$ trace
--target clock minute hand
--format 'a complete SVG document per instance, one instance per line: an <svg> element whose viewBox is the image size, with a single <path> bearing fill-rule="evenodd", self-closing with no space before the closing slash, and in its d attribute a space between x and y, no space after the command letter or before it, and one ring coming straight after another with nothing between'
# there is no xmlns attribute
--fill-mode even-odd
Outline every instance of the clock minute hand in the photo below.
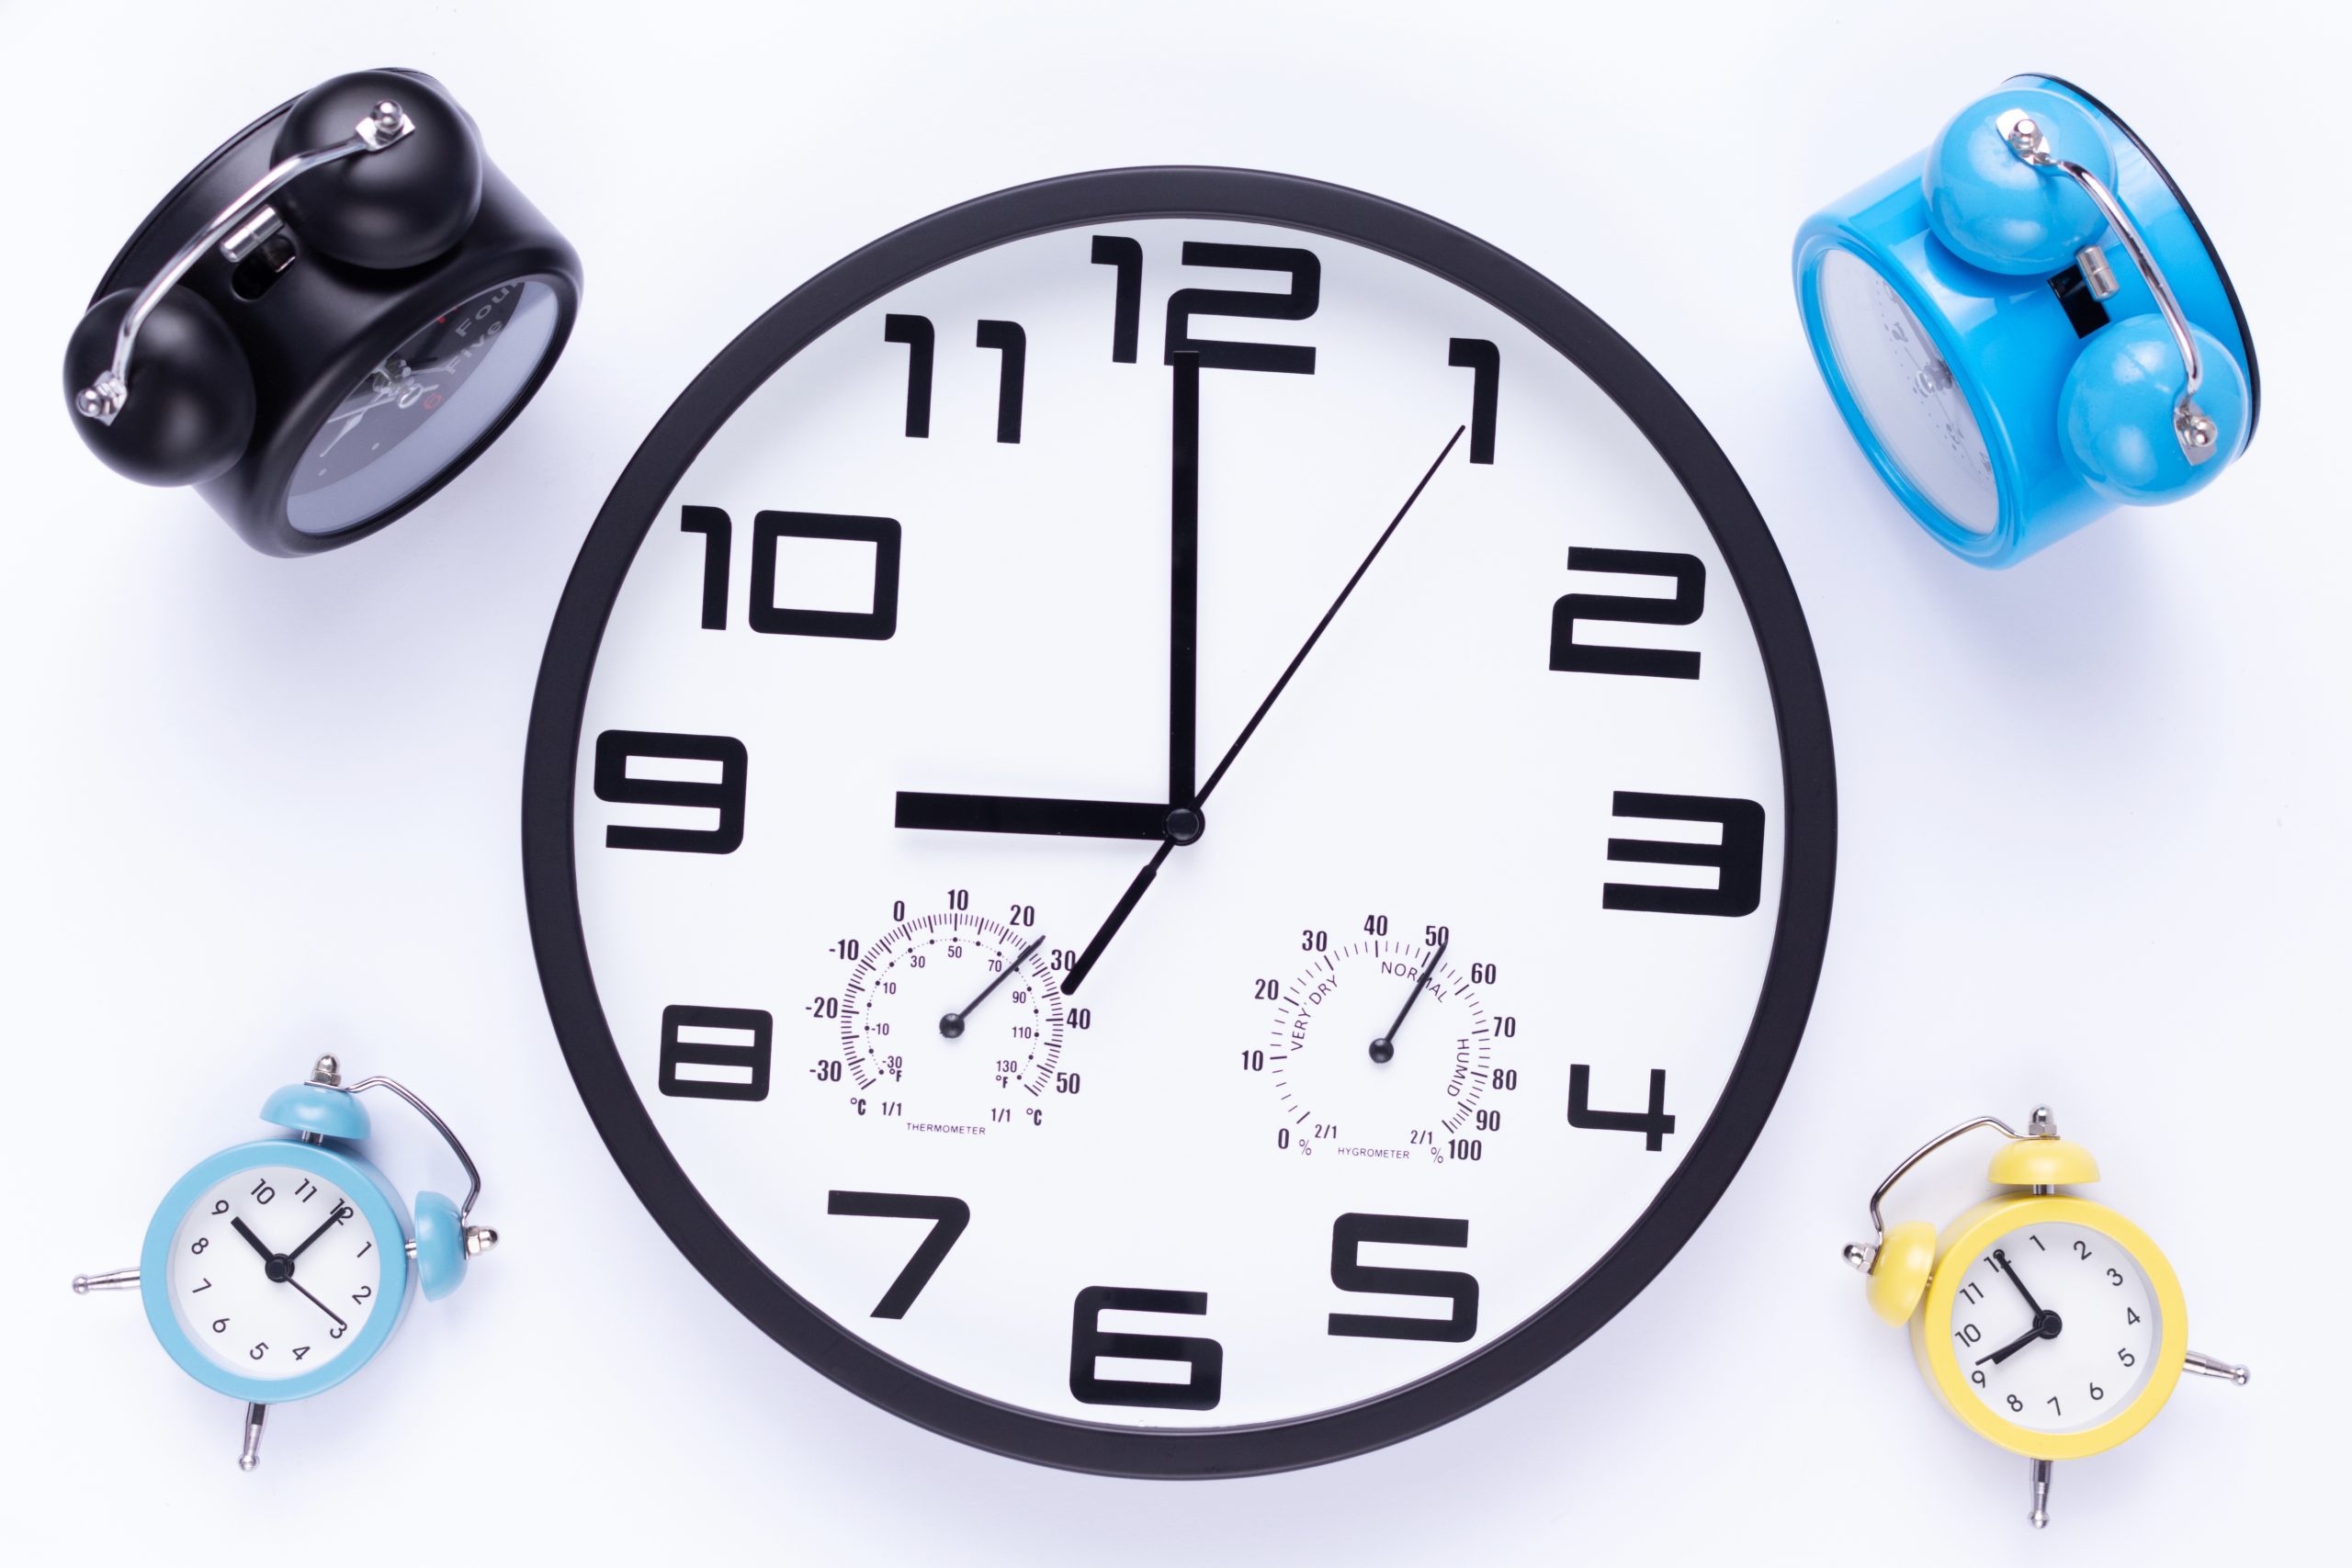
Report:
<svg viewBox="0 0 2352 1568"><path fill-rule="evenodd" d="M1996 1248L1992 1254L1994 1260L2000 1270L2008 1277L2038 1320L2041 1315L2042 1311L2007 1258L2004 1250Z"/></svg>
<svg viewBox="0 0 2352 1568"><path fill-rule="evenodd" d="M297 1258L349 1212L339 1202L333 1207L327 1219L287 1256L289 1262Z"/></svg>

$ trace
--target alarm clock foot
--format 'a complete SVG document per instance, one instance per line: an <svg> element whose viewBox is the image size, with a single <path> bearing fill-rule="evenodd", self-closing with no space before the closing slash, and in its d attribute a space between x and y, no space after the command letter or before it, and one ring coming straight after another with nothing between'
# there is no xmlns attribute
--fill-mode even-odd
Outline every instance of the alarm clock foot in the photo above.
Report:
<svg viewBox="0 0 2352 1568"><path fill-rule="evenodd" d="M2189 1350L2186 1355L2183 1371L2230 1381L2237 1386L2245 1386L2250 1380L2250 1371L2245 1366L2230 1363Z"/></svg>
<svg viewBox="0 0 2352 1568"><path fill-rule="evenodd" d="M129 1290L139 1288L140 1272L136 1268L96 1274L76 1276L72 1282L75 1294L85 1294L97 1291Z"/></svg>
<svg viewBox="0 0 2352 1568"><path fill-rule="evenodd" d="M2029 1522L2037 1529L2046 1528L2049 1521L2048 1502L2053 1466L2050 1460L2035 1459L2031 1462L2032 1506Z"/></svg>
<svg viewBox="0 0 2352 1568"><path fill-rule="evenodd" d="M242 1471L249 1472L257 1467L266 1408L264 1404L248 1403L246 1408L243 1445L238 1465Z"/></svg>

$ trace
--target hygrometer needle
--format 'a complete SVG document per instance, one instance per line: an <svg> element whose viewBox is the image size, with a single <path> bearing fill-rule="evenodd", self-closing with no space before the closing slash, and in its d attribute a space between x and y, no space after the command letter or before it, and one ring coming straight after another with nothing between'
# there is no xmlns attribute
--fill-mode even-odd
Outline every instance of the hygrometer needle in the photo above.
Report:
<svg viewBox="0 0 2352 1568"><path fill-rule="evenodd" d="M1396 1038L1425 987L1426 982L1442 962L1451 939L1448 932L1440 942L1428 963L1415 973L1409 991L1389 1030L1370 1043L1370 1056L1376 1063L1385 1063L1393 1057Z"/></svg>
<svg viewBox="0 0 2352 1568"><path fill-rule="evenodd" d="M1023 948L1012 964L1001 969L972 1000L960 1009L942 1015L939 1025L942 1035L949 1040L960 1037L970 1015L1013 973L1028 961L1044 941L1046 937L1041 933Z"/></svg>

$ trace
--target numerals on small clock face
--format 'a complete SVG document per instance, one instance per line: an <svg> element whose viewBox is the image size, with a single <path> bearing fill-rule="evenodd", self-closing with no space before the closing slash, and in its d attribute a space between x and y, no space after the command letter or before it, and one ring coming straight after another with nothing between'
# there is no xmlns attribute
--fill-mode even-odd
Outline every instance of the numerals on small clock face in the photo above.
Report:
<svg viewBox="0 0 2352 1568"><path fill-rule="evenodd" d="M381 1303L380 1238L342 1190L302 1169L264 1165L241 1170L216 1182L190 1208L173 1236L167 1284L174 1311L187 1339L210 1359L244 1377L290 1380L314 1371L343 1354Z"/></svg>
<svg viewBox="0 0 2352 1568"><path fill-rule="evenodd" d="M703 448L637 548L597 647L578 739L573 850L580 923L601 1015L651 1121L704 1201L795 1292L872 1347L958 1389L1043 1416L1141 1428L1285 1421L1378 1397L1481 1351L1566 1292L1640 1222L1709 1122L1757 1016L1783 881L1783 760L1758 636L1713 535L1669 467L1585 373L1505 312L1427 270L1351 243L1267 225L1166 218L1012 239L921 276L841 319L770 376Z"/></svg>
<svg viewBox="0 0 2352 1568"><path fill-rule="evenodd" d="M1955 1298L1950 1331L1955 1354L1976 1398L2012 1424L2045 1432L2068 1432L2097 1426L2128 1407L2154 1370L2163 1329L2147 1277L2121 1242L2078 1224L2053 1224L2011 1232L1968 1268Z"/></svg>

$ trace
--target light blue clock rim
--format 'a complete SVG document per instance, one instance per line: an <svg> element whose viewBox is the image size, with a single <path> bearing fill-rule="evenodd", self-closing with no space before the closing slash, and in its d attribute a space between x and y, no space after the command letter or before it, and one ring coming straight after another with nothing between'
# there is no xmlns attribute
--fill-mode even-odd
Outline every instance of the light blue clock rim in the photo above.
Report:
<svg viewBox="0 0 2352 1568"><path fill-rule="evenodd" d="M341 1383L367 1364L390 1338L406 1311L412 1272L405 1246L409 1235L403 1208L385 1179L364 1159L329 1145L293 1139L264 1138L221 1150L196 1165L168 1190L150 1224L141 1253L141 1293L150 1325L165 1352L191 1377L217 1392L254 1404L277 1404L310 1397ZM379 1299L394 1303L393 1311L375 1310L348 1348L316 1370L286 1379L259 1379L238 1374L209 1359L187 1336L171 1303L168 1275L170 1250L180 1222L203 1193L225 1177L266 1165L297 1168L327 1180L342 1190L379 1238L400 1237L401 1246L381 1246L383 1287Z"/></svg>
<svg viewBox="0 0 2352 1568"><path fill-rule="evenodd" d="M1883 265L1875 243L1842 221L1815 217L1803 230L1793 265L1804 325L1821 374L1855 440L1883 481L1921 525L1954 553L1990 564L2006 564L2017 558L2022 516L2018 498L2022 487L2006 423L1975 378L1944 325L1945 306L1926 297L1906 268ZM1843 251L1887 284L1928 333L1966 400L1994 466L1998 513L1995 527L1981 533L1962 526L1936 505L1886 451L1849 389L1848 375L1839 364L1820 301L1822 268L1832 251Z"/></svg>

